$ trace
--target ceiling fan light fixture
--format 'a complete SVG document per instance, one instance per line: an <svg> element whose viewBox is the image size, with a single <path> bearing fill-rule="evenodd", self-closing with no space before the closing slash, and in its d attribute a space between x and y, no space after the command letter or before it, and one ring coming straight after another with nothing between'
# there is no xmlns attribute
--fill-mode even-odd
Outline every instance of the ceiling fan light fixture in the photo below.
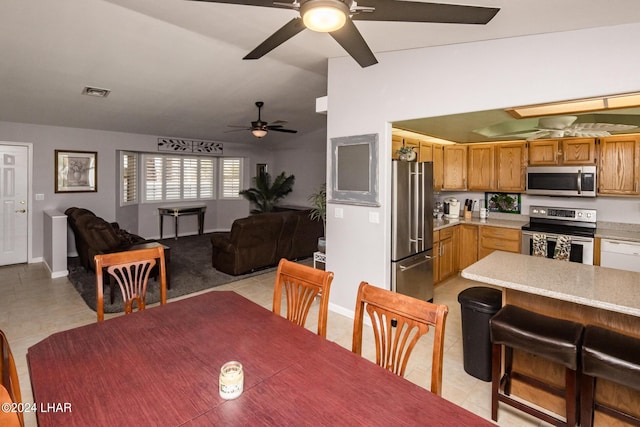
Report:
<svg viewBox="0 0 640 427"><path fill-rule="evenodd" d="M318 32L332 32L340 29L345 25L349 11L348 7L341 0L309 0L300 6L300 12L305 26L309 29Z"/></svg>
<svg viewBox="0 0 640 427"><path fill-rule="evenodd" d="M253 129L252 132L253 135L258 138L261 138L267 135L267 130L263 129Z"/></svg>

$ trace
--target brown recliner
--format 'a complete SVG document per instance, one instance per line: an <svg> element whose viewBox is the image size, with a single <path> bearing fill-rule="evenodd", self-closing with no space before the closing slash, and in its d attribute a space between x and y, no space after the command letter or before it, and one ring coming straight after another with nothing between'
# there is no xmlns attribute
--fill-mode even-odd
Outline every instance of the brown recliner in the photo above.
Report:
<svg viewBox="0 0 640 427"><path fill-rule="evenodd" d="M310 210L285 210L277 212L257 214L234 221L230 232L216 232L211 236L212 248L212 266L218 270L233 275L237 275L272 266L276 266L281 258L292 260L312 256L317 249L318 238L323 236L323 223L310 219Z"/></svg>
<svg viewBox="0 0 640 427"><path fill-rule="evenodd" d="M274 265L278 262L277 253L278 243L284 223L285 216L278 213L264 213L235 220L230 232L214 232L211 238L212 248L212 265L215 269L231 275L238 275L269 266Z"/></svg>
<svg viewBox="0 0 640 427"><path fill-rule="evenodd" d="M154 241L155 240L147 240L137 235L129 233L119 228L117 223L110 223L99 217L89 210L81 208L72 207L65 211L70 226L74 233L76 247L81 264L86 270L94 270L94 255L101 254L124 251L136 244Z"/></svg>

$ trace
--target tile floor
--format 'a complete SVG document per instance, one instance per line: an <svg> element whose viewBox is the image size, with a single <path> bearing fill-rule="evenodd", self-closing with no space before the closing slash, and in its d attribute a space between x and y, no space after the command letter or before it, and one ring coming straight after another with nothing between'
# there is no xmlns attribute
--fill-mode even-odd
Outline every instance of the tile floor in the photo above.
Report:
<svg viewBox="0 0 640 427"><path fill-rule="evenodd" d="M7 334L19 371L23 402L33 401L25 355L29 347L55 332L68 329L96 321L96 315L85 303L66 278L51 279L43 264L35 263L0 267L0 328ZM463 368L463 354L461 334L460 306L457 300L458 293L464 289L478 284L459 277L455 277L435 287L435 302L449 305L449 313L446 324L443 381L443 397L485 418L490 419L490 383L484 382L466 374ZM214 290L233 290L259 304L270 309L272 304L273 281L275 273L271 272L218 287ZM408 367L406 378L426 388L430 388L430 354L429 339L423 339L413 354ZM328 319L328 329L327 338L350 350L352 335L352 319L330 311ZM499 414L499 426L537 426L546 424L502 405ZM372 335L365 332L363 350L364 356L372 359L376 356L371 345ZM27 427L36 426L35 416L27 414L25 421ZM310 314L309 321L314 323L316 318ZM313 330L315 323L308 328Z"/></svg>

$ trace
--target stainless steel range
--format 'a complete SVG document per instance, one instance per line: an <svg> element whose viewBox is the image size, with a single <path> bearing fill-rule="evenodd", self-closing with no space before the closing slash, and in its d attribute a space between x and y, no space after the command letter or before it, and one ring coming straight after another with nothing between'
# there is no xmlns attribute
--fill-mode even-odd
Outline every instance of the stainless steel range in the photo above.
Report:
<svg viewBox="0 0 640 427"><path fill-rule="evenodd" d="M571 246L570 261L593 265L594 239L596 228L596 210L588 209L565 208L538 206L530 206L530 222L522 227L522 238L521 253L531 255L533 251L533 234L545 234L547 238L547 257L553 257L555 247L558 236L564 235L571 237Z"/></svg>

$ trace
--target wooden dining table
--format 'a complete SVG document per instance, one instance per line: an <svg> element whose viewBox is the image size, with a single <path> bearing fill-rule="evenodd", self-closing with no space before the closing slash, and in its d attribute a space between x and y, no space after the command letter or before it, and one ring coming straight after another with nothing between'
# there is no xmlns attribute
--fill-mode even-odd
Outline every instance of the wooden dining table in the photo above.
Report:
<svg viewBox="0 0 640 427"><path fill-rule="evenodd" d="M27 356L35 404L51 411L37 411L38 426L184 426L313 425L384 426L395 425L488 426L492 423L390 372L334 343L290 322L234 292L214 291L157 307L54 334L28 349ZM227 361L240 361L244 370L244 392L233 401L220 398L218 387L220 367Z"/></svg>

